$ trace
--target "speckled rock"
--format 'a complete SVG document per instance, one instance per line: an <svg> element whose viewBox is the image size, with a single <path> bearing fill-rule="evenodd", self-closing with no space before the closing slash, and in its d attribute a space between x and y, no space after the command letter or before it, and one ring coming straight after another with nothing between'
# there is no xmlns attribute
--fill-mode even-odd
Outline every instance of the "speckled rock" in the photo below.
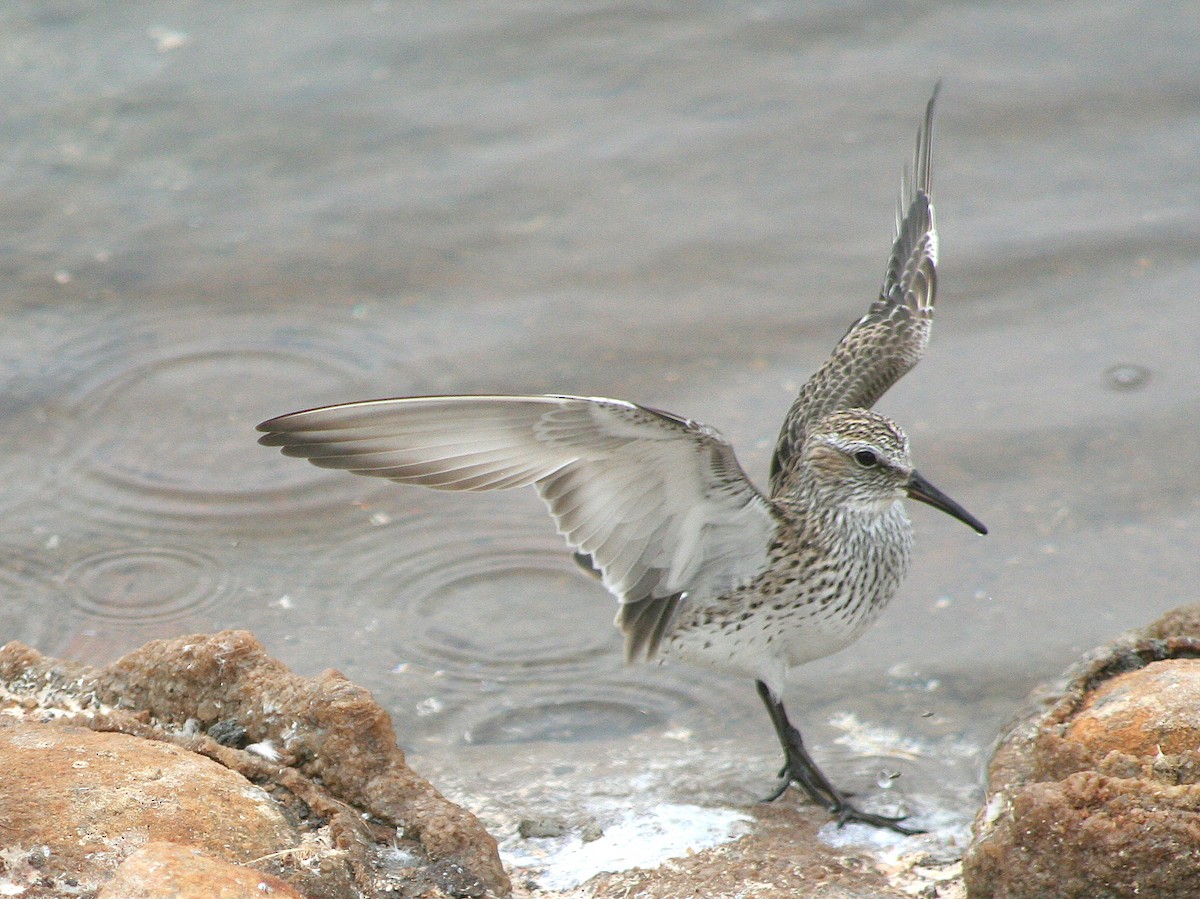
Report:
<svg viewBox="0 0 1200 899"><path fill-rule="evenodd" d="M247 899L305 899L302 895L281 879L244 867L215 859L194 848L167 842L151 842L137 850L122 863L112 878L97 894L97 899Z"/></svg>
<svg viewBox="0 0 1200 899"><path fill-rule="evenodd" d="M83 878L103 867L107 872L150 839L189 843L235 865L253 858L255 869L280 877L308 899L508 896L511 888L492 840L472 814L452 804L406 765L386 712L363 690L332 670L312 678L299 677L268 656L250 634L234 631L150 643L103 669L49 659L16 642L0 648L0 719L15 729L51 728L58 736L35 738L55 745L68 769L55 769L50 780L96 796L115 810L126 802L132 817L114 816L100 840L107 849L92 868L70 871L53 867L72 854L66 843L28 843L11 828L31 822L40 813L36 798L0 797L0 882L27 885L55 876ZM107 769L81 755L97 736L146 745L148 753L192 755L200 770L222 769L235 778L224 792L268 799L274 810L263 839L241 831L225 847L220 836L206 842L209 823L227 810L215 800L186 795L189 785L165 762L116 763ZM149 798L165 777L177 786L172 795ZM96 813L82 825L88 833L104 815ZM158 830L174 814L176 830Z"/></svg>
<svg viewBox="0 0 1200 899"><path fill-rule="evenodd" d="M1148 896L1164 899L1194 897L1200 880L1200 608L1177 609L1144 630L1130 634L1093 653L1038 698L1037 707L1014 726L1000 744L990 766L986 803L975 821L975 835L964 859L964 880L971 899L1053 896L1065 899Z"/></svg>
<svg viewBox="0 0 1200 899"><path fill-rule="evenodd" d="M99 733L77 727L24 721L0 716L0 846L51 847L41 873L53 883L63 883L68 877L88 885L102 884L130 850L149 840L173 841L199 847L232 861L245 862L298 845L300 837L265 791L212 760L165 743L149 741L118 733Z"/></svg>

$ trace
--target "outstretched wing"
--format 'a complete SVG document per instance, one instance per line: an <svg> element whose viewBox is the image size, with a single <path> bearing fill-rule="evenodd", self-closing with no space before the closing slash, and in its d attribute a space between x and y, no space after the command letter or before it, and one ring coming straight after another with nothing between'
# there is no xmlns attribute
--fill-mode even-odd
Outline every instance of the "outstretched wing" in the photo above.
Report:
<svg viewBox="0 0 1200 899"><path fill-rule="evenodd" d="M918 131L913 171L904 174L897 214L897 230L879 298L870 307L866 315L853 324L834 350L832 356L804 385L788 413L779 436L771 468L771 494L779 490L791 459L798 453L810 428L829 413L850 408L869 408L920 359L929 340L936 290L937 237L932 199L931 162L933 115L940 82L927 104L923 125Z"/></svg>
<svg viewBox="0 0 1200 899"><path fill-rule="evenodd" d="M766 564L766 553L775 524L769 503L747 479L727 441L713 429L669 414L617 400L563 396L446 396L378 400L321 408L283 416L260 424L260 442L321 466L445 490L493 490L535 485L570 546L592 558L606 586L622 603L618 618L630 657L652 656L685 595L699 601L717 596L755 576Z"/></svg>

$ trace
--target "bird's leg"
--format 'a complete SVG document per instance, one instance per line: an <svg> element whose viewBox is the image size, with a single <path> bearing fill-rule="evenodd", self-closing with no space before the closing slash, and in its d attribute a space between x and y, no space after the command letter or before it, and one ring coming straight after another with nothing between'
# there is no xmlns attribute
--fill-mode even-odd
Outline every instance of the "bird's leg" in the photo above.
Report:
<svg viewBox="0 0 1200 899"><path fill-rule="evenodd" d="M767 709L785 754L785 763L781 774L783 781L777 790L763 801L772 801L780 797L793 782L799 785L815 803L823 806L836 816L839 827L852 822L887 828L902 834L909 835L924 832L917 828L907 827L899 823L904 817L890 817L861 811L849 801L850 794L839 791L817 766L806 750L800 733L790 722L781 701L774 696L764 682L758 680L757 689Z"/></svg>
<svg viewBox="0 0 1200 899"><path fill-rule="evenodd" d="M789 721L783 706L772 694L764 682L758 680L757 685L759 694L765 704L785 754L785 762L779 776L784 779L778 789L764 800L768 802L780 798L793 781L801 786L813 801L833 811L844 798L813 762L805 749L800 733Z"/></svg>

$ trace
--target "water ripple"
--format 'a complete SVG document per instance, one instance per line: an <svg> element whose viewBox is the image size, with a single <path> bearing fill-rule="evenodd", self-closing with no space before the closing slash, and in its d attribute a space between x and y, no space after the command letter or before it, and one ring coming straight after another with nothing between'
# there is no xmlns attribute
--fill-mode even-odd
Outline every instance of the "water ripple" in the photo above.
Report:
<svg viewBox="0 0 1200 899"><path fill-rule="evenodd" d="M92 519L131 526L191 530L209 529L219 519L224 527L264 527L283 531L317 508L344 508L361 489L361 483L296 463L255 444L254 425L263 418L320 401L351 398L361 391L361 377L374 366L378 348L350 333L311 333L303 341L293 334L269 333L246 338L212 322L197 324L198 340L168 342L153 329L124 341L102 340L76 350L89 374L74 392L73 415L87 429L79 435L77 456L66 477L62 501Z"/></svg>
<svg viewBox="0 0 1200 899"><path fill-rule="evenodd" d="M497 744L541 741L574 742L620 738L663 726L694 706L695 699L660 684L621 683L612 678L576 684L549 691L524 692L514 695L512 703L500 708L479 703L473 720L466 729L463 741L474 744Z"/></svg>
<svg viewBox="0 0 1200 899"><path fill-rule="evenodd" d="M64 576L63 583L74 606L91 618L141 624L179 619L211 606L229 594L230 578L222 566L213 559L189 549L174 547L139 547L115 549L90 555L76 562Z"/></svg>
<svg viewBox="0 0 1200 899"><path fill-rule="evenodd" d="M337 613L365 623L377 640L390 641L401 662L411 662L472 681L506 681L570 676L621 665L620 639L612 623L616 605L598 583L578 569L550 528L524 530L522 524L494 519L468 519L416 514L399 527L381 528L356 541L338 547L319 562L322 578L335 582L324 592L339 597Z"/></svg>

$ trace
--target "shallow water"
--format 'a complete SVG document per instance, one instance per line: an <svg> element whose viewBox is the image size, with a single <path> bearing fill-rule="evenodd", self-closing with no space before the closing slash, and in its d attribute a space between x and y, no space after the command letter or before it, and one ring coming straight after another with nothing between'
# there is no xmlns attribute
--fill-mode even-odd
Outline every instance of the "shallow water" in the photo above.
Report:
<svg viewBox="0 0 1200 899"><path fill-rule="evenodd" d="M608 595L574 566L531 492L476 497L433 493L316 469L254 444L257 421L302 407L379 396L458 392L559 392L614 396L669 409L721 428L759 484L790 398L876 292L890 240L897 181L932 83L943 76L934 162L942 256L938 320L928 358L879 404L907 428L921 471L990 525L987 539L921 506L913 573L880 623L850 650L806 668L788 698L794 716L835 780L951 825L970 816L988 744L1031 687L1095 644L1194 597L1200 542L1200 326L1200 20L1190 4L811 4L296 4L10 5L0 12L2 241L0 365L0 636L87 661L108 661L149 639L228 627L247 628L300 673L336 666L386 704L418 769L502 830L525 811L587 817L590 801L744 803L771 787L778 749L751 686L685 668L625 667Z"/></svg>

